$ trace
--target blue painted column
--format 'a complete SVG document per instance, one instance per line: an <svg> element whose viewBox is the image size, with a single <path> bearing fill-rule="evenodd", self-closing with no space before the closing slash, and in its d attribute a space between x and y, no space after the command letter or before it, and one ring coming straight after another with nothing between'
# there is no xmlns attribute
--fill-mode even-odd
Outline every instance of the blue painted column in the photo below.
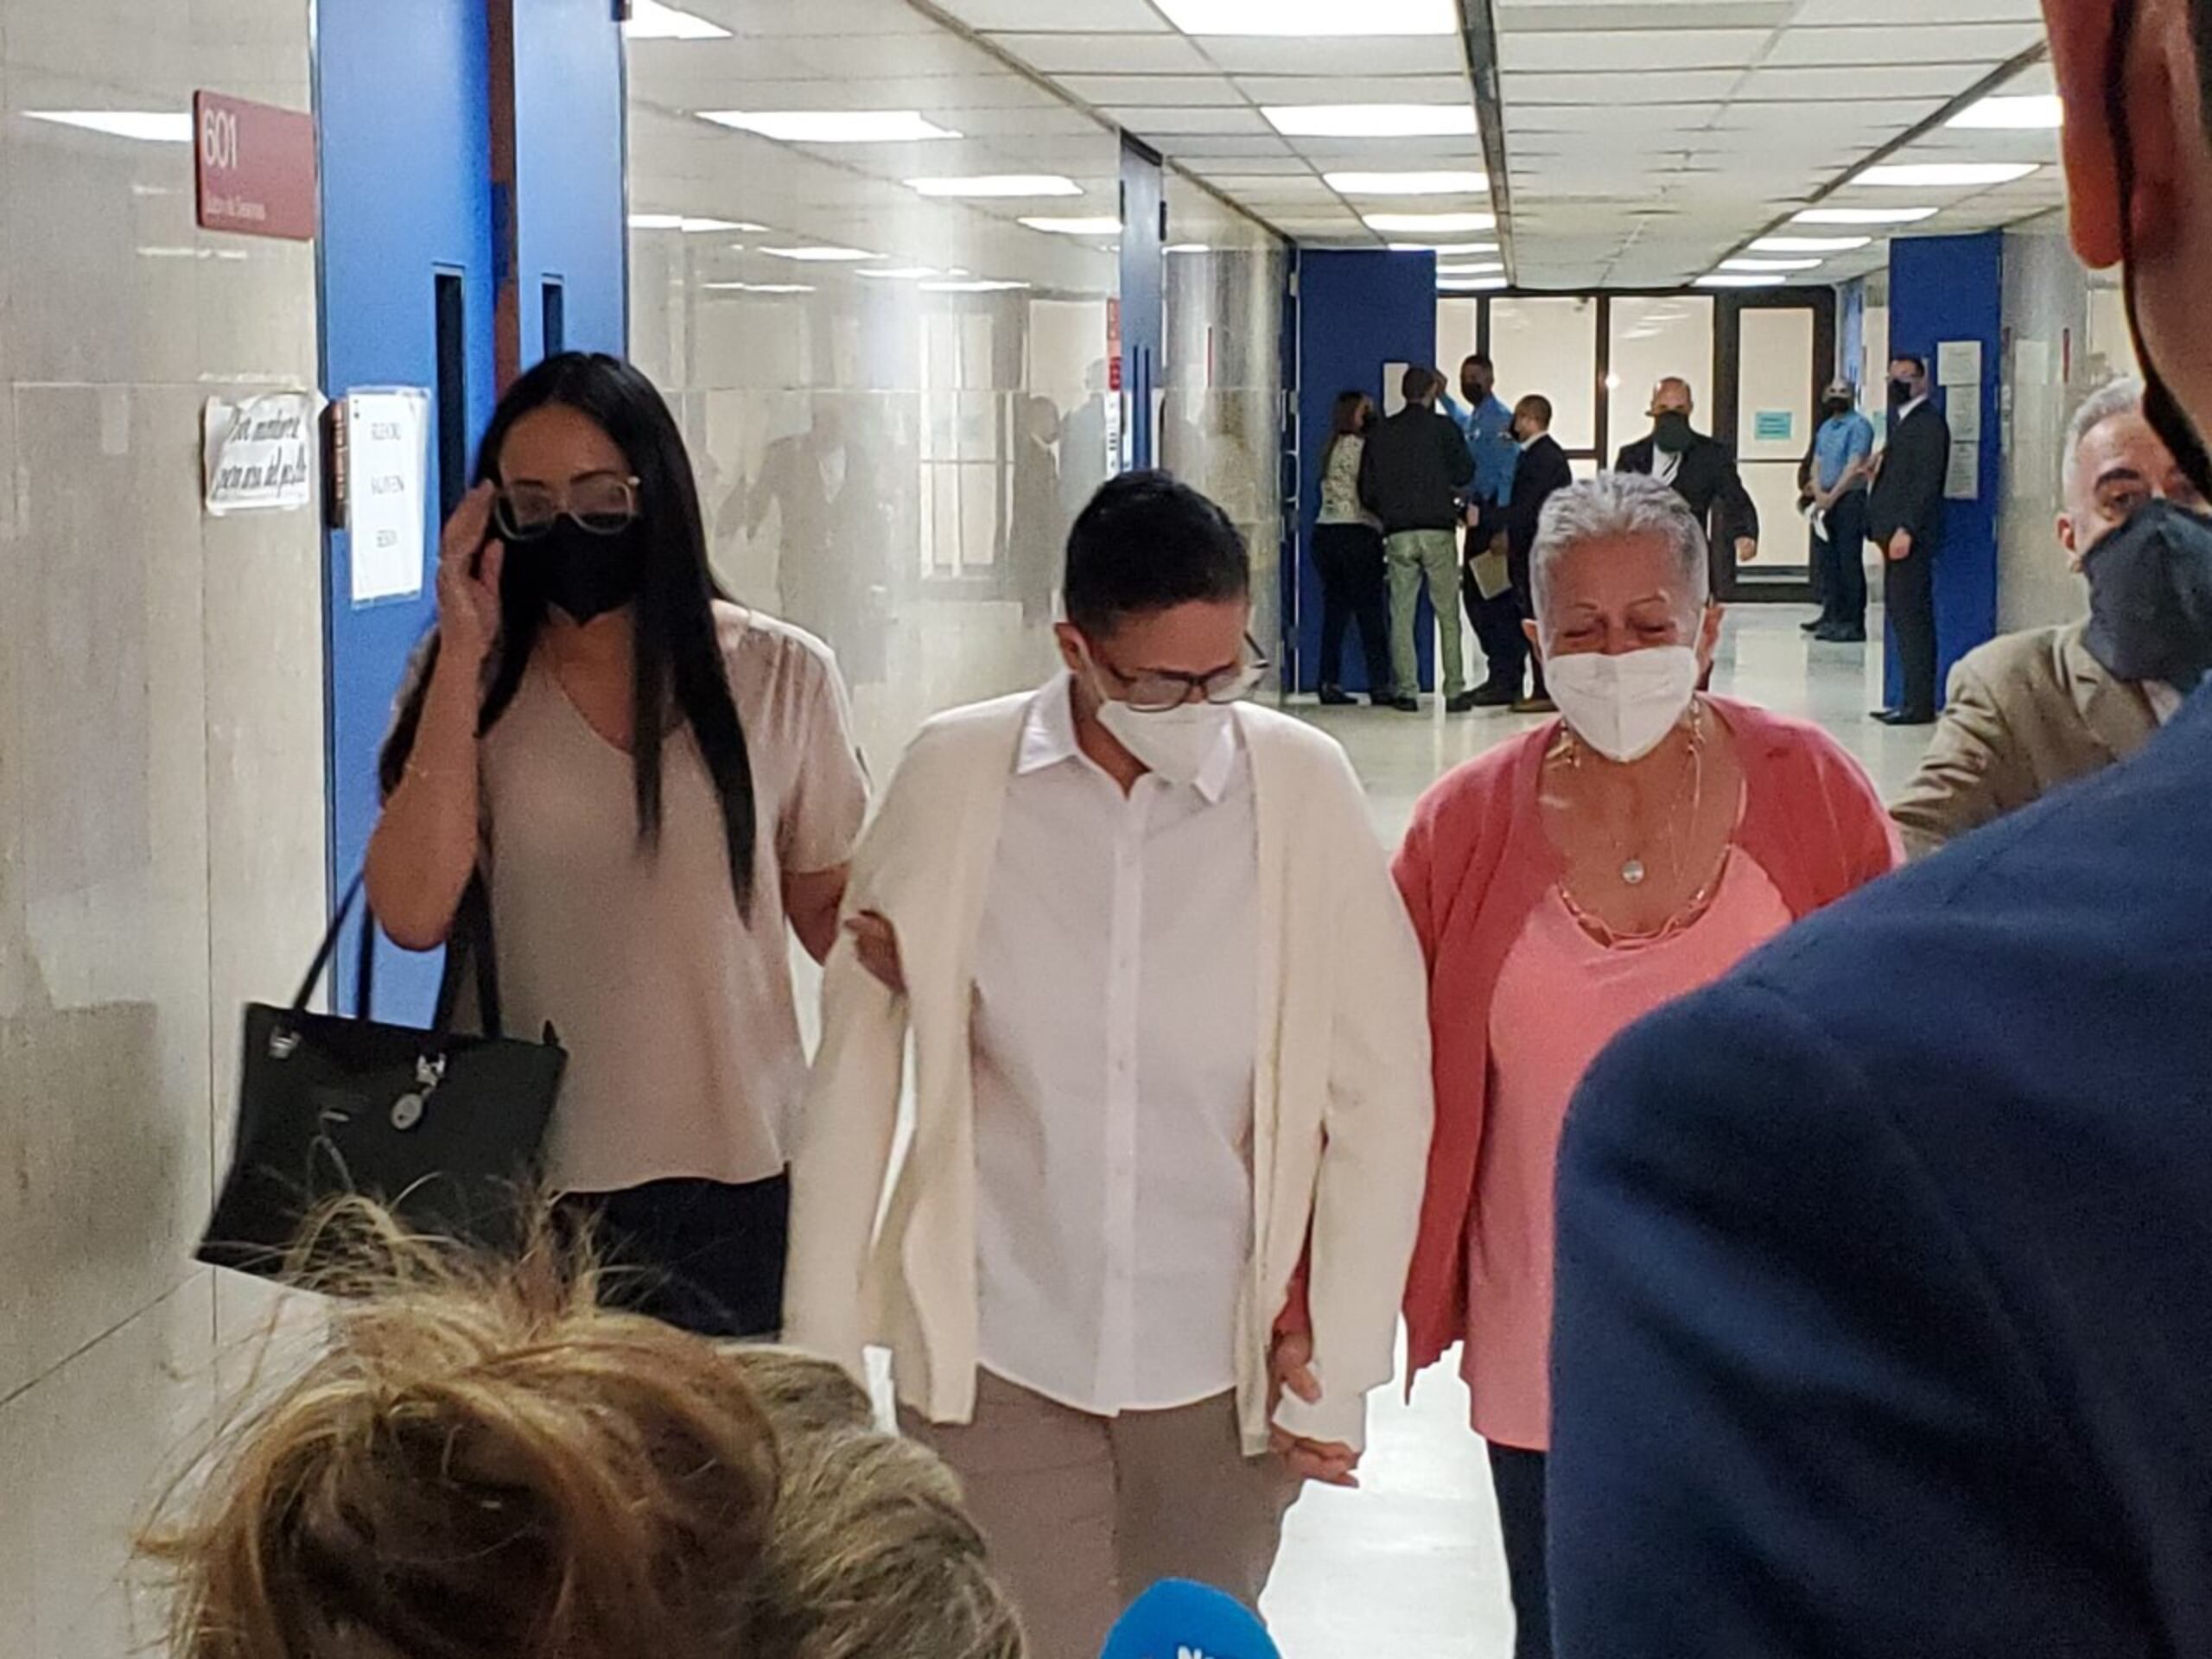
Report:
<svg viewBox="0 0 2212 1659"><path fill-rule="evenodd" d="M1321 615L1320 587L1312 558L1313 531L1319 512L1320 468L1332 429L1332 407L1339 392L1357 389L1375 397L1378 411L1385 406L1385 364L1433 365L1437 353L1435 260L1433 254L1356 251L1306 251L1299 260L1298 417L1300 480L1298 523L1295 689L1310 692L1317 685ZM1346 689L1365 690L1363 658L1355 645L1349 645L1344 665ZM1433 629L1424 621L1419 631L1424 688L1433 677Z"/></svg>
<svg viewBox="0 0 2212 1659"><path fill-rule="evenodd" d="M1995 635L1997 620L1998 510L2003 496L2001 433L1998 409L2002 322L2002 234L1995 232L1974 236L1899 238L1891 244L1889 350L1926 357L1932 377L1941 382L1941 347L1946 343L1974 342L1981 350L1979 385L1935 388L1957 434L1969 401L1980 408L1979 480L1973 499L1947 499L1943 542L1934 567L1941 686L1960 658ZM1902 690L1892 634L1886 656L1885 680L1890 703L1895 707Z"/></svg>
<svg viewBox="0 0 2212 1659"><path fill-rule="evenodd" d="M609 0L530 0L515 7L512 40L513 264L522 367L528 367L557 347L622 354L626 346L626 94L620 29ZM547 340L549 320L562 337Z"/></svg>
<svg viewBox="0 0 2212 1659"><path fill-rule="evenodd" d="M1122 210L1120 322L1122 335L1122 385L1126 401L1125 442L1132 467L1143 469L1157 465L1159 454L1154 394L1160 387L1165 336L1165 184L1161 162L1156 153L1125 137L1122 155Z"/></svg>

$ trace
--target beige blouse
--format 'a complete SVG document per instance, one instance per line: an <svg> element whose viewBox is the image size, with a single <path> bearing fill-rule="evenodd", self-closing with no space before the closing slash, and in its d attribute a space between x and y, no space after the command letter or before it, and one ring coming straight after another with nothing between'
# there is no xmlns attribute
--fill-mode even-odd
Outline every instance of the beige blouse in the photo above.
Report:
<svg viewBox="0 0 2212 1659"><path fill-rule="evenodd" d="M673 1176L741 1184L779 1175L788 1163L806 1065L794 1000L781 879L848 863L865 815L868 782L852 738L844 690L828 648L790 625L730 609L721 616L721 643L749 751L759 828L752 922L741 917L731 889L721 809L689 728L671 732L664 749L664 822L657 851L638 842L631 758L593 729L543 661L531 664L513 703L482 743L484 853L507 1030L532 1035L550 1021L571 1058L546 1148L549 1178L557 1192L612 1192Z"/></svg>

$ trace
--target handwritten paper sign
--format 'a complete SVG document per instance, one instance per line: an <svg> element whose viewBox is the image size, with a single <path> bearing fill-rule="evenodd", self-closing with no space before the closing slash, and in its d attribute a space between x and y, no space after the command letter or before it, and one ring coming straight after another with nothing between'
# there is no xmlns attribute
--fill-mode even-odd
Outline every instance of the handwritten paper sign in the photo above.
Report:
<svg viewBox="0 0 2212 1659"><path fill-rule="evenodd" d="M203 413L203 455L206 507L209 514L219 517L247 512L296 510L307 506L311 497L318 398L312 391L288 391L256 397L239 403L210 398Z"/></svg>
<svg viewBox="0 0 2212 1659"><path fill-rule="evenodd" d="M355 607L413 597L423 591L426 543L429 414L429 391L419 388L350 389L346 400L346 444L350 473L351 594Z"/></svg>

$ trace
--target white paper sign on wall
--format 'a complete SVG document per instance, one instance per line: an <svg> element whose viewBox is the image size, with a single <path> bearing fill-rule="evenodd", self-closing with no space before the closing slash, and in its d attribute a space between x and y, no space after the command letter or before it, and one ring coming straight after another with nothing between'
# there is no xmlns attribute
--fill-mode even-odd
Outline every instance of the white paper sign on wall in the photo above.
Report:
<svg viewBox="0 0 2212 1659"><path fill-rule="evenodd" d="M300 391L265 394L235 403L219 398L208 399L203 412L203 458L206 509L213 516L302 509L311 499L320 399L315 392Z"/></svg>
<svg viewBox="0 0 2212 1659"><path fill-rule="evenodd" d="M352 601L356 607L416 596L424 589L429 392L421 388L349 389L346 401L350 500Z"/></svg>

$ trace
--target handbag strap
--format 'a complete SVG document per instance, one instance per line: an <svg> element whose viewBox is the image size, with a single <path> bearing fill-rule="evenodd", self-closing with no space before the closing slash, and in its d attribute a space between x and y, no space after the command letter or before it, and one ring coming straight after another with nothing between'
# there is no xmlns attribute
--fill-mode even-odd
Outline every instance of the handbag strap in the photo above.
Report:
<svg viewBox="0 0 2212 1659"><path fill-rule="evenodd" d="M342 932L362 897L364 878L357 876L346 891L290 1005L295 1014L305 1014L314 993L331 963ZM372 1000L374 922L372 917L365 917L357 961L360 1018L369 1018Z"/></svg>
<svg viewBox="0 0 2212 1659"><path fill-rule="evenodd" d="M364 902L365 876L357 875L341 900L291 1005L293 1013L304 1014L316 988L329 968L344 931L357 907L361 911L361 925L356 939L356 1018L365 1020L373 1019L376 947L378 927L372 908ZM457 911L448 952L460 951L472 958L477 982L480 1014L485 1035L498 1037L504 1033L497 965L491 934L488 898L480 877L472 877ZM449 970L442 978L432 1028L438 1032L450 1031L458 995L458 976Z"/></svg>
<svg viewBox="0 0 2212 1659"><path fill-rule="evenodd" d="M479 1020L484 1034L495 1038L504 1035L503 1011L488 893L480 874L472 876L457 907L445 973L442 976L435 1025L441 1031L450 1029L456 1016L464 971L474 971L477 995Z"/></svg>

